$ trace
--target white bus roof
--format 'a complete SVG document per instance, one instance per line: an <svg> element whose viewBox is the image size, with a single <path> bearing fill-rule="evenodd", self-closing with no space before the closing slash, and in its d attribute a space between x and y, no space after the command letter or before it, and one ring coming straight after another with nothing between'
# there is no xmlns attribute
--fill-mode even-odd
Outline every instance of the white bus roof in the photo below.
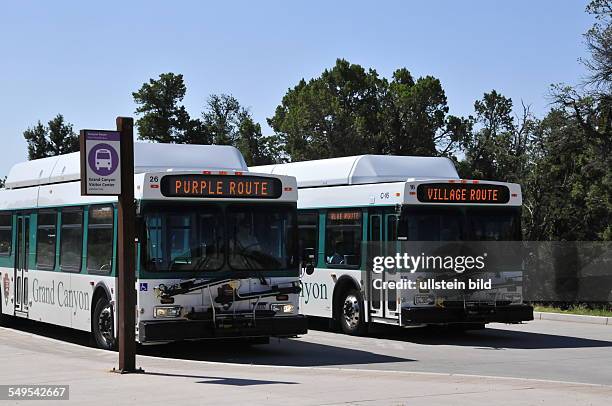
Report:
<svg viewBox="0 0 612 406"><path fill-rule="evenodd" d="M298 187L312 187L365 184L404 181L411 180L444 179L460 179L452 161L448 158L436 157L374 155L354 156L308 161L252 167L250 169L256 172L293 176L297 178Z"/></svg>
<svg viewBox="0 0 612 406"><path fill-rule="evenodd" d="M154 172L180 170L221 170L248 171L247 166L239 150L231 146L142 143L138 142L134 144L135 166L135 173ZM80 152L18 163L12 167L7 177L5 187L11 189L80 180Z"/></svg>

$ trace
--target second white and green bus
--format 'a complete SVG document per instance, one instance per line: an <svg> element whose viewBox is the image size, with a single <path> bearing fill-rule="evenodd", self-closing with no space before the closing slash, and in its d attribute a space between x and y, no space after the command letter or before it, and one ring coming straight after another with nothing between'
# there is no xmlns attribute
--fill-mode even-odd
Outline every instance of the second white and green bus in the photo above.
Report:
<svg viewBox="0 0 612 406"><path fill-rule="evenodd" d="M426 157L363 155L256 167L250 168L255 171L296 177L299 190L298 219L300 249L305 262L301 278L302 287L300 309L306 315L332 319L346 334L363 334L370 323L382 323L406 327L434 324L453 324L465 328L479 328L490 322L516 323L533 319L533 308L522 301L522 275L520 267L506 266L507 271L495 274L497 289L477 289L477 293L455 292L451 295L430 289L410 289L383 288L382 281L401 281L407 274L388 273L378 276L373 274L366 264L375 255L397 253L397 247L418 247L456 241L475 246L483 242L510 243L520 241L521 188L518 184L460 179L452 161L446 158ZM440 276L423 273L422 277L430 276L434 279ZM420 248L413 253L420 255Z"/></svg>

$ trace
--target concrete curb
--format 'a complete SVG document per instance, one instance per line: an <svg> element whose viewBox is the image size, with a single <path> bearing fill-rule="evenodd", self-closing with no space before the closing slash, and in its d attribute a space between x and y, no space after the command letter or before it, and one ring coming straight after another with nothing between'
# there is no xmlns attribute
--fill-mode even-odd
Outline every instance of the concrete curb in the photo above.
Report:
<svg viewBox="0 0 612 406"><path fill-rule="evenodd" d="M581 323L595 324L612 326L612 317L581 315L567 314L561 313L539 312L534 312L534 320L546 320L559 321Z"/></svg>

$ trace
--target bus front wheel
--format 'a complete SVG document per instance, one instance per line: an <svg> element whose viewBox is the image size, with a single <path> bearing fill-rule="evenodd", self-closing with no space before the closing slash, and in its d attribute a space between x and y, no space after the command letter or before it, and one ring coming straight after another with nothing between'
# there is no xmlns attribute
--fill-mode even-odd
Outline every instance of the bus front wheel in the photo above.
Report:
<svg viewBox="0 0 612 406"><path fill-rule="evenodd" d="M364 335L367 331L367 325L365 319L365 315L363 299L361 293L355 289L348 290L339 303L339 307L338 311L340 326L344 333L350 335Z"/></svg>
<svg viewBox="0 0 612 406"><path fill-rule="evenodd" d="M115 349L116 345L116 340L114 332L114 322L112 306L106 297L100 297L96 303L93 314L92 323L92 332L93 338L97 347L102 349L111 350Z"/></svg>

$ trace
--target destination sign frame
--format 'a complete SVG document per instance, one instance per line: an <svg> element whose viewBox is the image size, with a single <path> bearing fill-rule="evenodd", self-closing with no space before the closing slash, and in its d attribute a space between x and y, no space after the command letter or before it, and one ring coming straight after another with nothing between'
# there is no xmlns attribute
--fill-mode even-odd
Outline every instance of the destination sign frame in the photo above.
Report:
<svg viewBox="0 0 612 406"><path fill-rule="evenodd" d="M163 196L168 197L198 198L219 199L235 198L246 199L277 199L281 197L283 192L283 187L281 179L261 176L239 175L190 174L174 174L162 176L160 186L160 190Z"/></svg>
<svg viewBox="0 0 612 406"><path fill-rule="evenodd" d="M447 204L507 204L510 200L510 191L507 185L494 184L472 183L427 183L418 185L417 190L417 200L422 203Z"/></svg>

